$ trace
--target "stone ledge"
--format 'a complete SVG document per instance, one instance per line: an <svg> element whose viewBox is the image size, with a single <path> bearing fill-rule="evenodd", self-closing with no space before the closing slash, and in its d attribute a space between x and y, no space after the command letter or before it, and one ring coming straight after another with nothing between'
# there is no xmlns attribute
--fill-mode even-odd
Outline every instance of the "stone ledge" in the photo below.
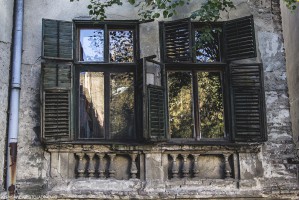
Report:
<svg viewBox="0 0 299 200"><path fill-rule="evenodd" d="M136 152L136 153L141 151L148 152L159 152L163 153L165 151L190 151L190 153L194 152L199 153L203 152L206 153L211 152L219 153L228 152L253 153L260 153L262 144L260 143L229 143L221 145L206 145L198 143L199 144L162 144L150 145L146 144L142 145L131 145L121 144L117 145L91 144L79 144L63 143L58 144L46 144L46 150L50 152L58 152L62 153L97 152L101 153L116 152L114 153L121 152Z"/></svg>

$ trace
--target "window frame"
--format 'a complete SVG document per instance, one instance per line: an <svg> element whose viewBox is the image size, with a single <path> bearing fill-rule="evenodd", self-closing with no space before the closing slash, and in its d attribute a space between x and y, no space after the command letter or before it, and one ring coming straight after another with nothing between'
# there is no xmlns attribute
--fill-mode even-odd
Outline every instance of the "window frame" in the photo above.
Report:
<svg viewBox="0 0 299 200"><path fill-rule="evenodd" d="M222 144L231 143L233 138L232 131L231 118L230 91L229 83L230 79L228 71L229 71L229 66L225 59L225 50L223 28L224 22L214 22L209 24L210 26L214 27L218 27L222 29L219 38L220 48L219 53L220 61L210 62L197 62L196 57L196 49L192 49L191 54L191 61L166 62L165 55L165 40L163 34L164 30L164 26L161 21L159 25L160 43L160 48L161 50L160 55L161 61L165 66L165 83L166 111L167 135L168 143L172 143L176 144L178 143L191 144L214 145L220 145ZM211 70L219 70L222 72L223 80L223 104L224 114L225 138L199 138L198 136L200 128L194 122L194 126L195 136L192 138L171 138L169 131L169 112L168 91L167 76L167 72L172 70L181 71L200 71L200 69ZM195 22L191 21L189 27L190 25L191 46L195 46L195 31L208 24L209 23L201 22ZM198 114L193 120L198 122L199 116ZM195 110L191 112L199 112L198 109L193 109ZM194 91L192 88L192 95Z"/></svg>
<svg viewBox="0 0 299 200"><path fill-rule="evenodd" d="M215 143L219 142L222 143L231 139L229 120L230 115L229 114L230 110L229 99L229 90L228 83L229 79L226 74L227 74L228 67L226 63L173 63L169 64L165 64L165 70L166 86L165 86L167 106L166 107L166 113L168 126L168 139L172 142L197 142L198 144L203 143L211 143L209 142ZM223 96L224 122L224 130L225 134L223 138L200 138L200 119L199 108L197 103L201 102L198 99L198 89L195 89L196 85L194 80L195 76L195 72L199 72L200 71L219 71L222 75L223 78L222 83ZM171 138L169 131L170 130L169 123L169 106L168 89L167 72L169 71L188 71L192 72L192 91L193 97L192 106L193 108L192 113L194 125L194 132L192 138Z"/></svg>
<svg viewBox="0 0 299 200"><path fill-rule="evenodd" d="M42 66L41 89L41 94L48 92L56 92L67 91L69 95L69 99L66 103L70 117L68 122L69 130L67 135L61 135L61 130L57 126L52 135L47 132L50 128L45 127L45 117L52 117L41 108L42 142L49 144L55 142L63 142L75 144L146 144L143 142L163 142L167 140L167 144L180 144L169 139L169 134L161 134L154 138L156 132L148 130L148 126L155 126L155 122L164 126L158 127L160 131L168 130L168 124L161 120L151 122L150 116L160 114L148 106L149 103L158 104L162 109L164 120L169 116L164 114L168 111L166 94L165 81L166 75L165 70L165 66L175 68L181 66L188 66L195 69L205 66L207 68L217 65L225 65L224 74L225 81L224 90L224 99L229 109L226 109L225 116L225 127L229 136L229 140L213 141L189 141L185 144L204 145L228 145L237 142L265 142L267 139L265 108L265 97L263 83L263 64L252 61L246 64L242 62L232 62L230 61L252 58L256 58L256 46L253 15L223 22L213 23L222 25L223 31L221 45L223 50L221 55L224 59L219 62L212 62L204 63L194 62L194 52L191 47L194 43L195 37L191 38L191 34L194 34L194 28L203 23L193 22L191 23L190 19L171 21L169 23L159 22L159 25L161 62L153 60L156 56L150 56L143 58L143 64L140 59L139 26L141 22L137 20L125 20L95 21L88 18L78 18L70 22L48 19L43 19L42 44L42 58L45 62ZM79 115L76 110L79 110L78 103L79 73L78 69L85 69L86 68L99 70L106 67L119 68L125 71L132 68L134 74L135 126L135 141L86 140L82 141L77 139L78 129L76 129ZM79 60L77 50L78 48L77 27L96 27L98 26L123 27L125 26L134 27L135 35L134 52L134 62L129 63L89 62ZM147 87L146 74L147 61L155 63L159 65L164 73L161 77L162 85L156 90L158 91L156 95L163 96L164 101L160 101L155 97L150 103L148 98L151 87ZM259 117L254 117L249 114L244 117L239 117L240 109L252 110L247 100L243 100L241 94L233 92L239 90L247 90L247 88L252 89L257 92L248 93L253 100L256 105L255 110ZM173 58L171 52L169 57L164 57L165 52L165 31L167 27L173 29L173 25L179 29L174 32L179 36L172 37L171 50L180 51L179 57ZM71 73L65 73L61 75L64 77L62 83L71 82L70 87L58 87L57 83L53 86L46 87L45 79L50 78L54 80L60 70L70 65ZM52 52L54 48L58 48L60 44L60 36L66 37L61 42L70 41L66 44L71 53L71 58L66 58L59 54L54 57L50 57L45 54L46 50ZM240 41L243 45L242 37L246 37L246 49L240 49L237 45ZM41 96L42 104L43 109L46 105L46 101L49 100L46 96ZM51 62L55 63L57 68L54 73L49 66ZM240 129L240 123L243 127L251 129L248 134ZM56 124L59 125L59 120L64 120L63 116L58 115ZM249 85L242 82L244 76L246 79L251 81ZM241 99L239 104L235 107L234 102L237 98ZM136 126L138 117L142 120L141 125ZM185 42L183 47L186 52L182 52L180 42ZM109 61L109 55L107 52L105 61ZM182 25L185 32L181 33L181 25ZM243 29L248 32L244 32L238 33ZM49 37L56 39L50 41ZM256 75L250 75L251 71ZM138 105L140 101L142 108ZM232 51L231 55L227 50ZM176 45L178 41L180 45ZM165 62L165 58L169 61ZM109 45L106 45L107 50Z"/></svg>
<svg viewBox="0 0 299 200"><path fill-rule="evenodd" d="M74 76L73 81L73 118L74 123L73 124L73 141L78 142L102 144L134 142L138 139L137 132L137 124L136 120L137 116L136 74L136 70L138 66L137 62L139 57L140 42L139 39L139 22L136 20L111 20L103 21L79 20L74 19L74 24L74 50L74 65L73 72ZM105 133L104 138L80 138L80 92L80 73L85 71L96 72L104 72L104 114L105 118L104 123ZM119 139L111 139L110 126L110 100L109 102L110 94L110 73L123 73L125 72L133 73L134 81L133 79L134 97L134 136L127 140ZM80 60L80 29L92 29L103 28L104 32L104 61L84 61ZM133 62L110 62L109 47L109 30L129 30L133 31L133 54L134 58Z"/></svg>

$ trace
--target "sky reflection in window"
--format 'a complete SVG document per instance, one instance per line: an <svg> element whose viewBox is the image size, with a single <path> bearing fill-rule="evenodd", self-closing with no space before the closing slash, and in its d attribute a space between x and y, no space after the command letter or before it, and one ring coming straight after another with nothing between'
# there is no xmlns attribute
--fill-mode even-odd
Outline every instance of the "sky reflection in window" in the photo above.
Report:
<svg viewBox="0 0 299 200"><path fill-rule="evenodd" d="M81 29L80 32L80 53L81 51L80 60L83 61L104 61L104 30L100 29Z"/></svg>

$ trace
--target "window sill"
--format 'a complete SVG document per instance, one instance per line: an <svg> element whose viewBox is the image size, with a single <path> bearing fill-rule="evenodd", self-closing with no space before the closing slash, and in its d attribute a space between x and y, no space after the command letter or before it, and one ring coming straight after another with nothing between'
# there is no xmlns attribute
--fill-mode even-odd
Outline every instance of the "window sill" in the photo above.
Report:
<svg viewBox="0 0 299 200"><path fill-rule="evenodd" d="M244 153L256 153L260 152L262 143L234 143L227 141L190 141L184 143L171 141L167 142L155 143L138 143L112 142L104 141L100 142L90 141L78 141L74 142L69 142L51 143L45 144L45 149L50 152L60 151L61 152L82 152L86 151L99 152L122 151L130 152L137 151L157 151L161 152L168 151L190 151L191 153L210 152L227 152L225 151Z"/></svg>

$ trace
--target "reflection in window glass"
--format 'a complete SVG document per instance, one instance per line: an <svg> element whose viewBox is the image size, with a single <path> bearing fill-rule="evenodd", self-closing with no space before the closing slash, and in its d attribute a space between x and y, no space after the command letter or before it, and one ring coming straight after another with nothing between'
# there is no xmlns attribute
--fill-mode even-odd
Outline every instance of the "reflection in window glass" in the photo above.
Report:
<svg viewBox="0 0 299 200"><path fill-rule="evenodd" d="M104 74L101 72L81 72L80 75L80 134L80 138L104 138L104 79Z"/></svg>
<svg viewBox="0 0 299 200"><path fill-rule="evenodd" d="M224 138L224 119L223 98L222 85L221 76L220 72L197 72L198 78L199 103L200 115L200 122L201 138Z"/></svg>
<svg viewBox="0 0 299 200"><path fill-rule="evenodd" d="M110 97L110 134L112 139L130 139L134 137L134 84L133 73L114 73L110 75L110 84L111 88Z"/></svg>
<svg viewBox="0 0 299 200"><path fill-rule="evenodd" d="M203 33L198 30L195 31L195 40L197 45L199 45L197 49L196 50L196 61L199 62L213 62L220 61L220 47L219 34L220 34L218 29L213 29L212 32L213 39L210 38L208 41L204 41L204 42L201 40L202 34Z"/></svg>
<svg viewBox="0 0 299 200"><path fill-rule="evenodd" d="M114 30L116 31L109 31L109 46L110 62L133 62L133 31L118 31Z"/></svg>
<svg viewBox="0 0 299 200"><path fill-rule="evenodd" d="M80 56L80 60L85 61L104 61L104 31L101 29L81 29L80 32L80 50L81 54Z"/></svg>
<svg viewBox="0 0 299 200"><path fill-rule="evenodd" d="M194 127L193 123L192 98L193 100L192 93L192 76L191 72L168 72L168 81L169 115L169 125L170 133L172 138L193 138L193 127Z"/></svg>

